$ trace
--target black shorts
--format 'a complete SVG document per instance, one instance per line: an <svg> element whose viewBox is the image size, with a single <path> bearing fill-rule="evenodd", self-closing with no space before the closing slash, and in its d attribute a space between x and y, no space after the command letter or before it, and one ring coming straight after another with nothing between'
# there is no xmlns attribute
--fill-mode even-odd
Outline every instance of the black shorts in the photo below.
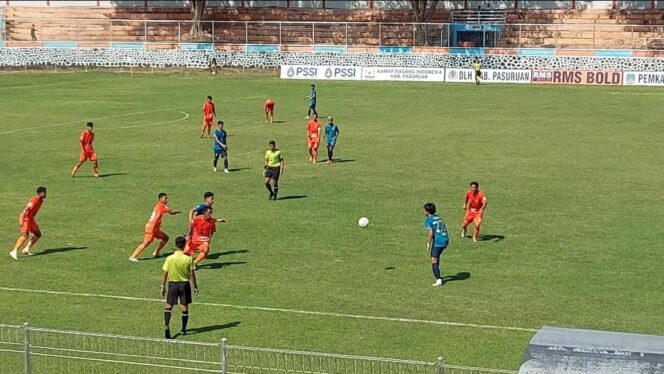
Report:
<svg viewBox="0 0 664 374"><path fill-rule="evenodd" d="M166 299L167 304L172 305L183 304L181 305L192 304L192 292L191 287L189 282L169 282L168 286L168 290L167 294Z"/></svg>
<svg viewBox="0 0 664 374"><path fill-rule="evenodd" d="M224 149L218 150L220 149L214 149L214 157L216 158L223 157L221 158L226 158L227 156L227 151Z"/></svg>
<svg viewBox="0 0 664 374"><path fill-rule="evenodd" d="M477 77L481 77L481 72L480 70L476 70L475 73L475 74Z"/></svg>
<svg viewBox="0 0 664 374"><path fill-rule="evenodd" d="M268 178L278 181L278 180L280 176L280 167L267 167L267 169L265 171L265 177Z"/></svg>

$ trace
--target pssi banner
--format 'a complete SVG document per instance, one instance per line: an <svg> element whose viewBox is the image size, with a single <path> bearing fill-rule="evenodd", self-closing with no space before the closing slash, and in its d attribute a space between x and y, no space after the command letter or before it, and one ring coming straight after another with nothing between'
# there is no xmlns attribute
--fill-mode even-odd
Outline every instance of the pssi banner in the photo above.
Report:
<svg viewBox="0 0 664 374"><path fill-rule="evenodd" d="M570 84L593 85L622 85L622 72L608 71L583 71L561 70L533 70L532 77L532 82L536 84Z"/></svg>
<svg viewBox="0 0 664 374"><path fill-rule="evenodd" d="M282 65L280 75L281 79L298 79L321 80L360 80L362 68L360 67L348 66L321 66L299 65Z"/></svg>
<svg viewBox="0 0 664 374"><path fill-rule="evenodd" d="M517 70L486 69L481 71L481 83L514 83L527 84L531 83L531 70L527 69ZM456 69L448 68L446 71L446 82L475 82L475 71L472 69Z"/></svg>

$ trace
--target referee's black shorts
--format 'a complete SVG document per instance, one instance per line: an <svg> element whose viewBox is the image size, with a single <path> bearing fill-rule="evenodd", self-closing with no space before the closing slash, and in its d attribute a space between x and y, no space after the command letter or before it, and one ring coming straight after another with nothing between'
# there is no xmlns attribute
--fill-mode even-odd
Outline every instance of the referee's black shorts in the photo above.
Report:
<svg viewBox="0 0 664 374"><path fill-rule="evenodd" d="M169 282L168 286L168 290L167 294L166 299L167 304L172 305L182 304L183 305L192 304L192 294L191 287L189 282Z"/></svg>
<svg viewBox="0 0 664 374"><path fill-rule="evenodd" d="M280 171L281 171L280 167L267 167L266 171L265 172L265 177L273 179L274 181L278 181L280 176Z"/></svg>

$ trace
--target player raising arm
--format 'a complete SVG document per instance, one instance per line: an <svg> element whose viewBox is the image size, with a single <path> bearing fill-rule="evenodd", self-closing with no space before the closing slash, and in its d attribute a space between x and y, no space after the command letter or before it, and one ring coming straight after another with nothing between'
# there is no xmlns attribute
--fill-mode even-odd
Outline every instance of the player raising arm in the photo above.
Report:
<svg viewBox="0 0 664 374"><path fill-rule="evenodd" d="M144 237L143 241L135 250L129 258L130 261L135 262L139 262L138 257L152 242L156 238L160 240L159 245L153 253L153 257L157 257L159 253L169 240L168 235L161 231L161 227L162 219L164 214L169 214L173 215L178 214L182 211L170 209L167 204L168 202L168 195L163 192L158 194L158 200L148 221L145 226Z"/></svg>

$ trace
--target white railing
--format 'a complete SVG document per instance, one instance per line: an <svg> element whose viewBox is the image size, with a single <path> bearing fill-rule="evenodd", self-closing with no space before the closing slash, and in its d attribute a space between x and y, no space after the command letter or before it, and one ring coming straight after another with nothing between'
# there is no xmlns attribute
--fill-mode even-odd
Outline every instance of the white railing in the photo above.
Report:
<svg viewBox="0 0 664 374"><path fill-rule="evenodd" d="M664 49L664 26L603 24L490 24L347 22L289 22L269 21L253 22L231 21L206 21L200 22L202 32L197 35L190 34L194 23L190 21L95 19L38 19L5 17L5 41L31 41L30 28L35 25L37 42L72 42L81 47L102 47L112 43L165 44L175 47L184 43L206 43L214 45L233 44L255 45L268 44L278 45L327 46L438 47L550 48L603 49Z"/></svg>
<svg viewBox="0 0 664 374"><path fill-rule="evenodd" d="M177 373L274 374L294 373L309 374L490 374L495 373L516 374L512 371L478 368L445 364L442 358L432 362L282 350L228 345L225 338L218 343L209 343L156 339L29 327L28 323L21 326L0 324L0 373L64 373L71 374L96 372L103 373Z"/></svg>

